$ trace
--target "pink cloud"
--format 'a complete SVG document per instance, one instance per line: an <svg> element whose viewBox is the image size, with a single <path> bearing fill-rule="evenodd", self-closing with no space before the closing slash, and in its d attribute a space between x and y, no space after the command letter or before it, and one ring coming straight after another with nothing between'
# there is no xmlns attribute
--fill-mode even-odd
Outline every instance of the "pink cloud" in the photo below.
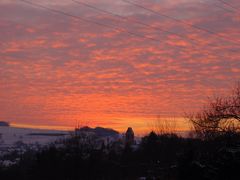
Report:
<svg viewBox="0 0 240 180"><path fill-rule="evenodd" d="M90 0L85 2L92 5L129 18L128 20L122 20L107 14L102 14L90 9L65 0L59 1L35 1L46 6L57 9L104 24L110 24L125 31L120 31L56 14L40 9L34 8L26 4L9 1L0 2L0 38L1 42L0 47L0 106L2 110L0 114L0 119L12 121L19 124L58 125L74 126L77 120L87 121L97 125L122 127L132 120L136 122L136 127L142 130L143 123L160 115L181 117L185 111L197 111L202 105L206 97L218 91L225 93L239 77L240 66L239 61L240 50L236 43L240 41L238 14L226 12L212 5L206 6L200 5L193 0L171 1L162 1L162 4L157 1L139 1L142 5L181 19L188 23L204 27L219 34L222 38L210 34L150 13L121 1L106 0L99 2ZM154 28L144 26L134 23L131 19L140 21ZM155 28L166 30L173 33L163 32ZM123 125L113 119L121 119ZM131 32L140 36L130 35L126 31ZM154 38L156 42L142 36ZM230 1L234 4L238 1Z"/></svg>

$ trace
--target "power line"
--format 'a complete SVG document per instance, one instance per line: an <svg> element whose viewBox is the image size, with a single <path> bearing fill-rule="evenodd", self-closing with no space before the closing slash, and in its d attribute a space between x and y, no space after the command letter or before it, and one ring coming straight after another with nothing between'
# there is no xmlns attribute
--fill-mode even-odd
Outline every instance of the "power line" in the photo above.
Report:
<svg viewBox="0 0 240 180"><path fill-rule="evenodd" d="M151 12L155 14L157 13L157 14L159 13L155 11L150 9L147 9L143 6L137 5L139 4L132 3L128 1L123 0L123 1L136 6ZM185 22L178 19L174 17L173 18L169 16L164 14L165 15L160 14L160 16L162 16L173 19L173 20L184 23L185 25ZM217 7L226 11L226 9L221 7L222 6L217 6ZM214 33L215 35L215 32L211 32L211 30L210 33L213 34ZM232 66L230 65L232 64L228 63L229 64L229 68ZM189 27L189 25L192 26L191 24L187 24ZM209 30L203 30L206 31L208 32ZM221 35L221 39L224 39L222 37ZM202 29L200 26L201 30L200 28L201 31ZM229 11L228 9L227 11ZM197 29L199 29L198 27Z"/></svg>
<svg viewBox="0 0 240 180"><path fill-rule="evenodd" d="M217 7L217 8L229 13L229 12L234 13L235 11L228 9L219 5L214 3L215 4L211 3L210 5L212 5L216 7ZM209 4L210 3L205 0L200 0L200 1L202 4L209 5Z"/></svg>
<svg viewBox="0 0 240 180"><path fill-rule="evenodd" d="M223 0L216 0L227 6L235 10L240 10L240 9L229 3Z"/></svg>
<svg viewBox="0 0 240 180"><path fill-rule="evenodd" d="M227 38L227 37L212 31L196 25L188 23L187 22L172 16L170 16L166 14L161 13L157 11L147 8L141 5L135 3L131 1L126 0L122 0L122 1L137 7L145 10L152 13L162 17L166 17L165 18L173 20L179 23L185 24L185 25L195 29L197 29L201 31L205 32L209 34L211 34L215 36L224 40L230 41L231 43L235 43L234 44L239 46L240 44L239 44L240 42L232 40L232 39Z"/></svg>
<svg viewBox="0 0 240 180"><path fill-rule="evenodd" d="M190 38L185 36L182 34L177 33L166 30L164 30L160 28L144 23L140 21L131 19L127 17L113 13L113 12L102 9L87 3L81 2L83 1L79 2L81 1L71 0L74 2L81 5L95 10L101 13L105 13L106 14L111 15L118 18L122 20L122 19L131 21L135 23L139 24L143 26L151 29L156 30L170 34L173 34L183 39L188 39L192 41L197 45L194 41L196 41L200 43L202 43L202 41L198 39L194 38ZM237 51L230 49L230 51L235 52ZM207 44L210 45L214 45L212 44ZM214 46L216 46L215 43Z"/></svg>
<svg viewBox="0 0 240 180"><path fill-rule="evenodd" d="M77 16L67 13L66 12L51 8L38 4L34 3L24 0L19 0L25 3L29 4L33 6L48 10L49 11L60 14L73 18L84 21L90 23L97 24L97 25L105 27L116 30L120 32L125 32L131 35L132 35L143 38L159 42L159 40L151 38L134 33L130 31L128 31L124 29L120 29L115 27L116 26L109 25L94 21L90 20ZM206 55L214 55L208 52L207 52L202 53ZM180 48L184 48L186 47L182 47L176 46L175 48L179 49ZM215 55L219 57L225 57L218 54ZM197 48L193 50L200 50Z"/></svg>
<svg viewBox="0 0 240 180"><path fill-rule="evenodd" d="M87 20L84 18L80 18L79 16L75 16L71 14L63 12L63 11L56 10L51 8L48 8L48 7L37 4L37 5L35 3L31 3L27 1L23 0L20 1L27 2L29 3L27 4L35 4L35 6L37 6L48 10L53 11L57 13L61 13L60 14L68 16L74 18L81 19L83 21L96 24L99 25L113 29L113 27L116 31L117 29L115 27L111 26L110 27L107 25L93 21L89 20ZM121 29L121 32L127 32L132 35L133 35L133 33L129 33L129 32L124 30L122 31ZM146 38L140 35L137 35L139 38L139 36L143 38ZM134 34L136 37L135 33Z"/></svg>
<svg viewBox="0 0 240 180"><path fill-rule="evenodd" d="M89 23L95 24L100 26L115 30L115 31L122 32L138 37L151 40L156 42L160 42L157 39L142 35L136 33L123 29L116 28L115 26L110 25L99 22L84 18L74 15L67 13L63 11L51 8L35 3L25 0L19 0L27 4L40 8L50 11L55 13L60 14L76 19Z"/></svg>
<svg viewBox="0 0 240 180"><path fill-rule="evenodd" d="M159 40L154 38L149 37L134 33L135 32L128 31L124 29L122 29L116 28L116 26L105 24L91 20L74 15L67 13L63 11L51 8L35 3L25 0L19 0L30 5L44 9L52 12L60 14L73 18L84 21L89 23L96 24L100 26L106 27L117 31L120 32L124 32L134 36L151 40L157 42L159 42ZM177 46L175 48L179 49L183 49L185 47L181 47ZM209 54L211 53L206 53Z"/></svg>
<svg viewBox="0 0 240 180"><path fill-rule="evenodd" d="M9 22L19 25L27 27L28 27L30 26L22 23L17 22L17 23L13 21L9 21L8 19ZM211 53L207 52L206 52L202 54L209 55L213 55ZM222 58L226 58L225 57L218 54L217 56ZM0 42L3 46L4 45L7 43ZM4 57L4 55L1 56ZM176 47L179 48L181 47ZM195 50L197 50L196 48Z"/></svg>
<svg viewBox="0 0 240 180"><path fill-rule="evenodd" d="M135 32L128 31L124 29L115 28L117 27L112 25L106 24L105 24L91 20L74 15L55 9L51 8L35 3L25 0L19 0L25 3L29 4L33 6L45 9L49 11L53 12L67 16L71 17L72 18L79 19L86 22L95 24L105 27L115 30L119 31L120 32L125 32L131 35L132 35L143 38L149 39L153 41L159 42L159 40L154 38L149 37L134 33ZM179 48L181 47L176 47ZM107 12L106 10L105 12Z"/></svg>
<svg viewBox="0 0 240 180"><path fill-rule="evenodd" d="M177 36L182 38L186 38L190 40L197 41L201 42L200 41L193 38L186 37L183 35L175 32L167 31L169 30L164 30L160 28L147 24L137 20L131 19L127 17L116 14L112 12L101 9L97 7L83 2L72 0L74 2L81 5L88 7L92 9L94 9L100 12L108 14L116 17L120 19L128 20L141 25L151 29L158 30L162 32L168 33L169 34L173 34Z"/></svg>

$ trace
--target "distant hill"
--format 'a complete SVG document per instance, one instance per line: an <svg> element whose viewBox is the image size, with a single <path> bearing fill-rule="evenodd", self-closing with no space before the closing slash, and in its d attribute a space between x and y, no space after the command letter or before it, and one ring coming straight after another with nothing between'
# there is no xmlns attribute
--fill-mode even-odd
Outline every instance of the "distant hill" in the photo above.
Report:
<svg viewBox="0 0 240 180"><path fill-rule="evenodd" d="M0 127L9 127L10 125L8 122L0 121Z"/></svg>
<svg viewBox="0 0 240 180"><path fill-rule="evenodd" d="M112 137L114 136L118 136L119 134L120 133L114 130L109 128L105 128L101 127L91 128L87 126L86 126L84 127L83 127L79 129L75 130L78 132L83 132L92 133L99 137L103 137L112 136Z"/></svg>

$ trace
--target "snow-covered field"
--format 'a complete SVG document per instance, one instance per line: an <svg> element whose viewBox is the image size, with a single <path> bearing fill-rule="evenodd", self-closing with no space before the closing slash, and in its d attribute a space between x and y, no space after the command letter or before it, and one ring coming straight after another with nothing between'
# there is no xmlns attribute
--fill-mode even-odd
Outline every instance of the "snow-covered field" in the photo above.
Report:
<svg viewBox="0 0 240 180"><path fill-rule="evenodd" d="M31 145L35 144L44 145L54 141L60 138L63 138L69 134L69 132L65 131L50 130L32 129L23 128L7 127L0 127L0 150L4 148L7 148L16 146L18 144L22 144Z"/></svg>
<svg viewBox="0 0 240 180"><path fill-rule="evenodd" d="M61 139L65 138L69 136L70 132L65 131L49 130L34 129L22 128L10 127L4 126L0 126L0 164L4 166L9 166L14 164L18 162L19 160L18 154L19 155L20 155L24 153L28 150L38 150L45 145L46 145L59 139ZM13 153L14 155L8 156L8 155Z"/></svg>

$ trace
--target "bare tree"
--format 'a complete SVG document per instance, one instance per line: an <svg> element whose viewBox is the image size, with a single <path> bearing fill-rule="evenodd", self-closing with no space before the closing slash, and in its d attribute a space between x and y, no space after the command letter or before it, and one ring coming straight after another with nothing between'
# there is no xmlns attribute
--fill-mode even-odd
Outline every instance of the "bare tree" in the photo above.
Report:
<svg viewBox="0 0 240 180"><path fill-rule="evenodd" d="M240 131L240 83L237 83L237 84L230 95L231 96L224 97L220 97L220 96L210 99L209 100L208 105L201 111L195 114L189 115L187 115L187 117L193 125L196 133L198 137L203 138L212 138L218 135L220 135L226 133L239 133Z"/></svg>
<svg viewBox="0 0 240 180"><path fill-rule="evenodd" d="M159 115L156 120L151 124L150 125L151 130L155 132L159 135L167 134L171 134L176 133L177 126L176 119L174 118L161 118Z"/></svg>

